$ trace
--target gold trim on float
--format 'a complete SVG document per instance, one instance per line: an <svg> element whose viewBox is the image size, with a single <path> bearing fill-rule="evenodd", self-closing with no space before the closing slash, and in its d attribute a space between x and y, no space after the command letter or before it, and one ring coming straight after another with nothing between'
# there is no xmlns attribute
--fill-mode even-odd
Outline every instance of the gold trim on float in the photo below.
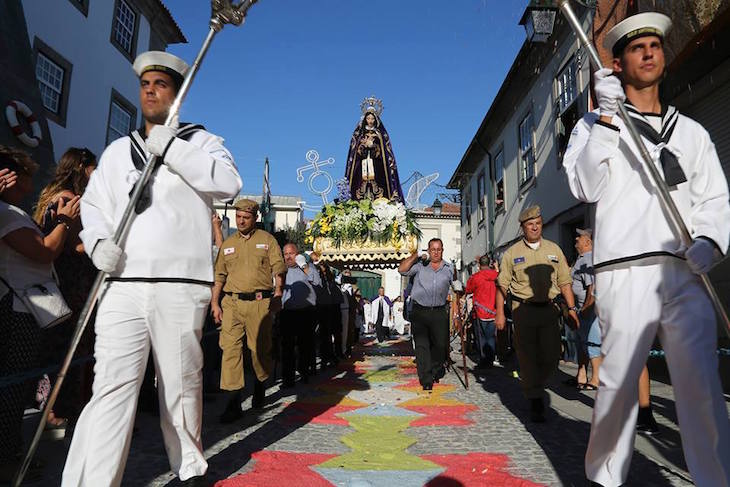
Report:
<svg viewBox="0 0 730 487"><path fill-rule="evenodd" d="M399 240L397 246L391 242L383 244L379 244L368 239L364 242L343 244L338 248L331 239L319 237L314 240L313 247L314 251L320 254L322 260L328 262L348 262L389 263L407 258L413 251L417 249L418 241L417 237L413 236L409 236Z"/></svg>

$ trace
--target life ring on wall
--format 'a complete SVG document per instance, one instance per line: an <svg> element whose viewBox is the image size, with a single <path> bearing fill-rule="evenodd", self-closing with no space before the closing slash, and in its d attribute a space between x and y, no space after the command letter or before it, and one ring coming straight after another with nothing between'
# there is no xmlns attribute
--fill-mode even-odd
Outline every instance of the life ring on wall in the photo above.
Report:
<svg viewBox="0 0 730 487"><path fill-rule="evenodd" d="M13 133L22 143L29 147L33 148L37 147L42 139L41 128L33 113L27 105L14 99L7 104L5 112L6 118ZM31 129L31 135L27 134L19 122L17 114L19 112L25 118Z"/></svg>

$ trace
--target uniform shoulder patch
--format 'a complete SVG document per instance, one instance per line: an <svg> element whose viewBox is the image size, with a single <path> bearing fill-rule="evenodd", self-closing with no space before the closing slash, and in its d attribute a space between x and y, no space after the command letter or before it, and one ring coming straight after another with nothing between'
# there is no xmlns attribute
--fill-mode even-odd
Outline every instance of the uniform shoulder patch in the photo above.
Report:
<svg viewBox="0 0 730 487"><path fill-rule="evenodd" d="M223 248L223 251L224 255L229 255L235 252L235 247L229 247L227 248Z"/></svg>
<svg viewBox="0 0 730 487"><path fill-rule="evenodd" d="M517 264L524 263L525 261L525 257L521 256L522 257L517 257L513 259L513 264Z"/></svg>

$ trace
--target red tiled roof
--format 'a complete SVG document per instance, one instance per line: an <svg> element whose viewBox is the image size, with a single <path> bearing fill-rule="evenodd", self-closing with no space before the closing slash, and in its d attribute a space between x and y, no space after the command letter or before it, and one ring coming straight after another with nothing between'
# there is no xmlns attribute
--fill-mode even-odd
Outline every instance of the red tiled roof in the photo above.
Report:
<svg viewBox="0 0 730 487"><path fill-rule="evenodd" d="M455 203L445 202L442 205L441 215L460 215L461 211L460 205ZM420 213L433 213L433 207L428 207L418 212Z"/></svg>

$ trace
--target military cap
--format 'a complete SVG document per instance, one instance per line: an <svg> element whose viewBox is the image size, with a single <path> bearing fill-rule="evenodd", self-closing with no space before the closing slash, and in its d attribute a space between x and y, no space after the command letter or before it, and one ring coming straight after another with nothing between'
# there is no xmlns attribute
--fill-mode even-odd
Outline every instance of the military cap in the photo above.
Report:
<svg viewBox="0 0 730 487"><path fill-rule="evenodd" d="M254 215L258 213L259 205L255 201L248 199L240 199L234 203L234 208L241 211L253 213Z"/></svg>
<svg viewBox="0 0 730 487"><path fill-rule="evenodd" d="M139 78L146 72L151 71L159 71L170 75L179 87L182 83L189 68L188 64L178 57L163 51L148 51L138 55L134 62L133 69Z"/></svg>
<svg viewBox="0 0 730 487"><path fill-rule="evenodd" d="M644 12L627 18L617 24L609 30L604 39L603 44L606 49L612 51L614 57L619 57L626 46L633 40L641 37L650 36L657 36L663 39L666 34L670 31L672 24L671 19L664 14L653 12Z"/></svg>
<svg viewBox="0 0 730 487"><path fill-rule="evenodd" d="M590 238L592 238L592 229L590 228L582 229L578 228L577 230L576 228L576 233L581 236L586 236Z"/></svg>
<svg viewBox="0 0 730 487"><path fill-rule="evenodd" d="M528 220L536 218L541 217L541 210L538 205L534 205L523 210L519 215L519 220L520 224L521 224Z"/></svg>

